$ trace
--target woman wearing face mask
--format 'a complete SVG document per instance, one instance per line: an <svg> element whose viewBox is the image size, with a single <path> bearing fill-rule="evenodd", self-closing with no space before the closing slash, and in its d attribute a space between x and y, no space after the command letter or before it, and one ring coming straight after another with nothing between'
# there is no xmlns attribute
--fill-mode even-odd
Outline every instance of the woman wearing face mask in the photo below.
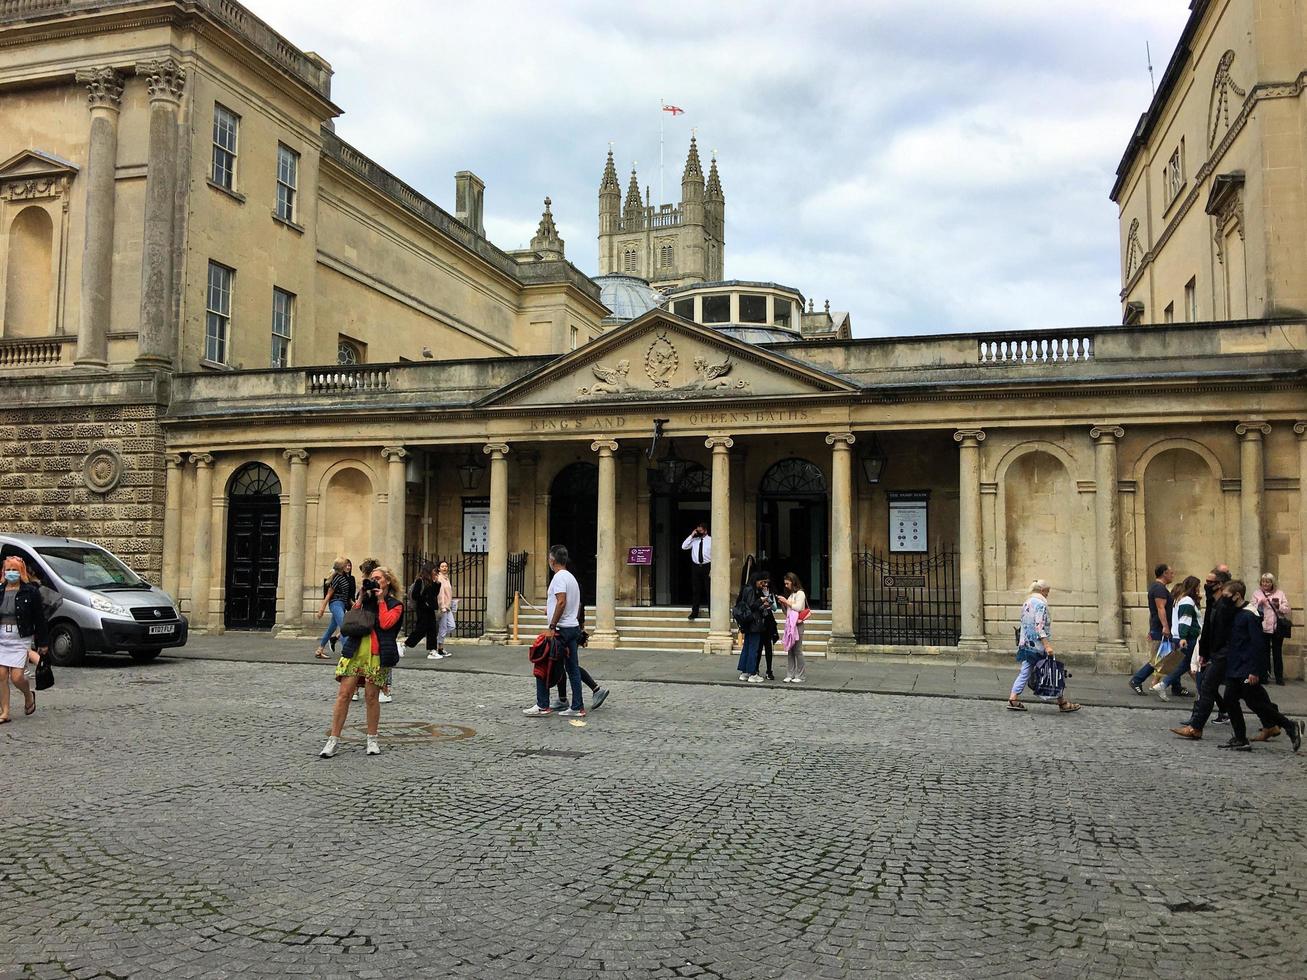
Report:
<svg viewBox="0 0 1307 980"><path fill-rule="evenodd" d="M447 638L453 633L455 627L454 612L454 601L450 576L450 567L448 561L441 560L438 566L435 581L437 589L435 601L436 629L436 650L428 655L428 659L441 659L452 655L445 648Z"/></svg>
<svg viewBox="0 0 1307 980"><path fill-rule="evenodd" d="M36 696L24 674L27 663L37 663L48 651L48 631L39 588L29 580L25 564L21 558L11 556L3 560L3 589L0 593L0 671L4 671L0 683L0 724L11 722L9 683L13 684L24 697L24 715L32 715L36 709Z"/></svg>

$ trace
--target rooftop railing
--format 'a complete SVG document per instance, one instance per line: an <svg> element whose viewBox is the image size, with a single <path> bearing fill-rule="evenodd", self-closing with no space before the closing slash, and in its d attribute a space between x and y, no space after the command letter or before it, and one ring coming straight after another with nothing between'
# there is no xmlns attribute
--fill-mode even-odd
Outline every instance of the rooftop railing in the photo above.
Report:
<svg viewBox="0 0 1307 980"><path fill-rule="evenodd" d="M1068 337L1064 336L1048 337L1035 336L1028 338L1007 338L999 340L979 339L978 344L978 362L982 364L1000 364L1065 363L1091 360L1093 356L1093 346L1091 337Z"/></svg>

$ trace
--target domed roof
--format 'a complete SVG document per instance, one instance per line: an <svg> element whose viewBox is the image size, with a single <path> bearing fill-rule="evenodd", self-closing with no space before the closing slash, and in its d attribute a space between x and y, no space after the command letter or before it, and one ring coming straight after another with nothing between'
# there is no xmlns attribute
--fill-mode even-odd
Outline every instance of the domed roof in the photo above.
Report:
<svg viewBox="0 0 1307 980"><path fill-rule="evenodd" d="M612 315L604 319L604 323L616 323L628 321L662 305L665 298L662 293L652 288L646 280L631 275L611 274L593 278L600 288L600 301L612 311Z"/></svg>

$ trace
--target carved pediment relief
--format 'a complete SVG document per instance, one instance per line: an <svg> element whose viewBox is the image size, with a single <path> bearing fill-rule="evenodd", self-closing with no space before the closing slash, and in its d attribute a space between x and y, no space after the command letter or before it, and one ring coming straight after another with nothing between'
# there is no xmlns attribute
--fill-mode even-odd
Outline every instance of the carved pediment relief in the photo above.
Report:
<svg viewBox="0 0 1307 980"><path fill-rule="evenodd" d="M76 165L37 150L24 150L0 164L0 197L9 200L24 200L57 197L64 193L78 172Z"/></svg>
<svg viewBox="0 0 1307 980"><path fill-rule="evenodd" d="M606 336L562 358L492 395L485 404L554 406L595 401L612 402L640 401L657 403L680 400L756 396L775 397L857 390L843 379L735 339L708 328L669 316L664 311L653 311Z"/></svg>
<svg viewBox="0 0 1307 980"><path fill-rule="evenodd" d="M1220 59L1214 75L1209 103L1208 134L1208 150L1212 149L1230 126L1232 102L1236 115L1241 105L1233 100L1246 98L1248 92L1236 82L1232 75L1231 71L1236 55L1233 50L1226 50Z"/></svg>

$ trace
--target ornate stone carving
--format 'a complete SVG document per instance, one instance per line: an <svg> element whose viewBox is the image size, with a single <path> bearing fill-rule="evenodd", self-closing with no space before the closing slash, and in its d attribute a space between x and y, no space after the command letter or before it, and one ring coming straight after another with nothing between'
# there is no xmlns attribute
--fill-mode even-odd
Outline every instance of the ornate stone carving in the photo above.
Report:
<svg viewBox="0 0 1307 980"><path fill-rule="evenodd" d="M1299 421L1294 424L1293 429L1294 433L1301 439L1307 440L1307 422Z"/></svg>
<svg viewBox="0 0 1307 980"><path fill-rule="evenodd" d="M745 389L751 384L747 379L731 379L727 377L735 366L728 354L723 361L713 364L705 356L696 356L693 363L698 379L693 385L700 390Z"/></svg>
<svg viewBox="0 0 1307 980"><path fill-rule="evenodd" d="M729 436L714 436L708 437L705 441L705 447L715 451L721 450L723 453L733 447L733 439Z"/></svg>
<svg viewBox="0 0 1307 980"><path fill-rule="evenodd" d="M1139 237L1140 221L1136 218L1130 224L1127 237L1125 271L1125 280L1129 280L1138 268L1142 259L1143 251Z"/></svg>
<svg viewBox="0 0 1307 980"><path fill-rule="evenodd" d="M616 441L609 439L599 439L591 442L591 450L600 453L601 456L606 455L610 456L617 451L619 445Z"/></svg>
<svg viewBox="0 0 1307 980"><path fill-rule="evenodd" d="M1222 131L1230 125L1229 106L1231 93L1243 99L1248 93L1232 79L1230 70L1236 56L1234 50L1227 50L1221 57L1214 75L1209 105L1208 142L1209 150L1214 147Z"/></svg>
<svg viewBox="0 0 1307 980"><path fill-rule="evenodd" d="M483 452L493 458L501 458L507 455L511 449L506 443L489 443L483 446Z"/></svg>
<svg viewBox="0 0 1307 980"><path fill-rule="evenodd" d="M630 361L626 359L619 360L614 368L608 368L602 365L592 365L592 371L596 380L593 385L578 387L578 394L583 396L606 393L618 393L627 391L630 387L628 378L630 367Z"/></svg>
<svg viewBox="0 0 1307 980"><path fill-rule="evenodd" d="M1121 438L1124 436L1124 431L1121 427L1112 425L1103 425L1090 428L1090 438L1095 441L1105 441L1112 442Z"/></svg>
<svg viewBox="0 0 1307 980"><path fill-rule="evenodd" d="M189 461L194 464L197 468L210 467L214 460L214 455L207 453L192 453Z"/></svg>
<svg viewBox="0 0 1307 980"><path fill-rule="evenodd" d="M405 448L391 446L393 447L384 447L381 451L383 458L392 463L402 460L409 455Z"/></svg>
<svg viewBox="0 0 1307 980"><path fill-rule="evenodd" d="M966 447L969 443L978 444L986 440L986 433L980 429L970 428L972 429L960 429L955 432L953 437L955 441Z"/></svg>
<svg viewBox="0 0 1307 980"><path fill-rule="evenodd" d="M1246 439L1258 439L1270 433L1271 427L1268 423L1260 421L1246 421L1238 424L1235 429L1236 434Z"/></svg>
<svg viewBox="0 0 1307 980"><path fill-rule="evenodd" d="M122 93L124 88L124 79L120 72L110 66L78 70L75 74L76 82L87 85L88 95L88 103L92 108L103 107L117 110L120 106Z"/></svg>
<svg viewBox="0 0 1307 980"><path fill-rule="evenodd" d="M152 101L170 101L176 103L180 102L184 90L187 70L172 58L163 58L138 62L135 66L136 75L146 78L148 92Z"/></svg>
<svg viewBox="0 0 1307 980"><path fill-rule="evenodd" d="M837 448L842 447L846 448L850 447L856 442L856 438L854 434L850 432L837 432L828 434L825 438L826 443L831 446Z"/></svg>
<svg viewBox="0 0 1307 980"><path fill-rule="evenodd" d="M309 456L308 452L303 449L287 449L283 451L283 455L289 462L293 466L297 464L306 464Z"/></svg>
<svg viewBox="0 0 1307 980"><path fill-rule="evenodd" d="M88 489L96 493L104 494L113 490L121 480L123 469L122 457L114 449L107 447L99 447L89 452L83 461L82 470L83 480Z"/></svg>
<svg viewBox="0 0 1307 980"><path fill-rule="evenodd" d="M645 360L646 373L656 389L666 389L671 387L671 382L680 365L680 357L676 348L667 337L665 330L659 330L657 335L648 348Z"/></svg>

